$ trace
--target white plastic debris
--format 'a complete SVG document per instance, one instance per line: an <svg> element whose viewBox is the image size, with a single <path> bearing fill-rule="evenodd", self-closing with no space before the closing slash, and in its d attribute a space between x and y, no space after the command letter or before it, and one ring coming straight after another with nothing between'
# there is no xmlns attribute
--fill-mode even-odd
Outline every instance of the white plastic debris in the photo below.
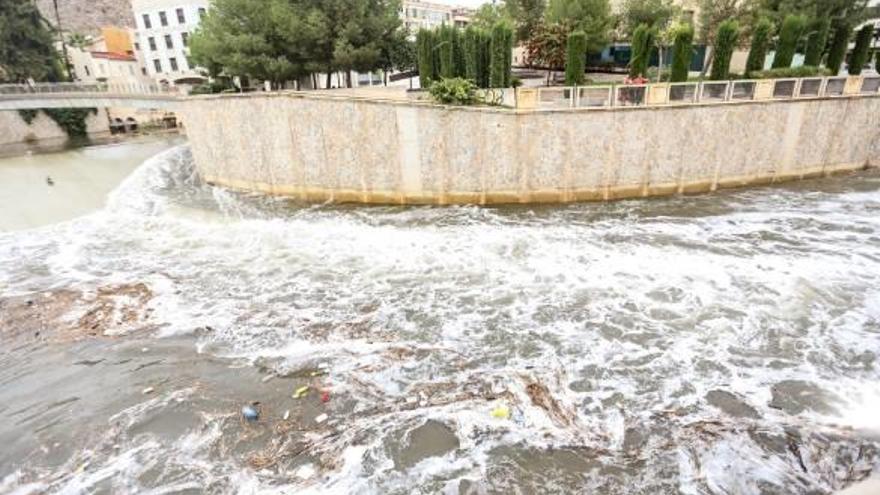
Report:
<svg viewBox="0 0 880 495"><path fill-rule="evenodd" d="M328 419L328 415L326 414L321 414L315 418L315 422L320 424L321 423L322 423Z"/></svg>
<svg viewBox="0 0 880 495"><path fill-rule="evenodd" d="M155 387L148 387L144 389L143 389L142 393L145 395L147 395L153 393L155 389L153 388Z"/></svg>
<svg viewBox="0 0 880 495"><path fill-rule="evenodd" d="M284 414L283 415L283 420L288 420L290 416L290 410L286 410Z"/></svg>

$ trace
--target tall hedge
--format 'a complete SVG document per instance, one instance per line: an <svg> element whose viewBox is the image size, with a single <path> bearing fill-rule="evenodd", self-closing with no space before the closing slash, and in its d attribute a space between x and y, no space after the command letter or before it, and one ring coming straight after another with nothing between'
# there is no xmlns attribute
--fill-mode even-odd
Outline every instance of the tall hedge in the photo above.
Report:
<svg viewBox="0 0 880 495"><path fill-rule="evenodd" d="M439 53L440 71L441 78L452 78L456 77L456 70L454 44L455 29L449 26L444 25L439 28L437 35L438 40L437 49Z"/></svg>
<svg viewBox="0 0 880 495"><path fill-rule="evenodd" d="M565 75L566 85L571 86L576 86L583 82L584 77L586 50L586 34L582 31L574 31L568 36L567 43L566 56Z"/></svg>
<svg viewBox="0 0 880 495"><path fill-rule="evenodd" d="M673 50L671 68L671 82L686 82L688 79L693 52L694 27L688 23L676 29L674 36Z"/></svg>
<svg viewBox="0 0 880 495"><path fill-rule="evenodd" d="M632 78L646 77L654 42L654 33L651 27L646 24L641 24L635 29L632 39L632 51L629 76Z"/></svg>
<svg viewBox="0 0 880 495"><path fill-rule="evenodd" d="M879 74L880 72L880 51L877 51L876 53L875 64L875 72L876 70Z"/></svg>
<svg viewBox="0 0 880 495"><path fill-rule="evenodd" d="M867 24L857 33L855 46L852 53L849 68L849 74L853 76L860 75L864 66L870 61L870 47L874 32L874 28L872 24Z"/></svg>
<svg viewBox="0 0 880 495"><path fill-rule="evenodd" d="M512 46L513 40L513 33L511 28L504 22L500 21L493 26L491 39L490 76L490 86L494 88L504 88L509 87L511 80Z"/></svg>
<svg viewBox="0 0 880 495"><path fill-rule="evenodd" d="M779 40L772 68L788 68L791 66L799 41L803 35L806 24L806 18L799 15L787 15L784 20L780 31Z"/></svg>
<svg viewBox="0 0 880 495"><path fill-rule="evenodd" d="M717 31L714 49L714 56L710 76L710 80L725 80L729 79L729 71L732 55L736 47L739 36L739 24L734 20L726 20L720 24Z"/></svg>
<svg viewBox="0 0 880 495"><path fill-rule="evenodd" d="M804 66L820 67L823 55L828 42L828 37L831 25L831 21L829 17L822 17L811 22L808 30L807 45L805 55Z"/></svg>
<svg viewBox="0 0 880 495"><path fill-rule="evenodd" d="M755 27L752 38L751 45L746 65L746 74L763 70L773 28L773 24L768 18L763 18L758 21Z"/></svg>
<svg viewBox="0 0 880 495"><path fill-rule="evenodd" d="M432 31L425 29L420 29L417 34L416 38L417 50L418 66L421 88L428 88L433 80L435 71L434 64L434 43L433 39L434 35Z"/></svg>
<svg viewBox="0 0 880 495"><path fill-rule="evenodd" d="M852 29L849 24L844 21L840 21L835 27L834 34L826 63L826 67L835 75L839 74L842 65L847 53L849 41Z"/></svg>

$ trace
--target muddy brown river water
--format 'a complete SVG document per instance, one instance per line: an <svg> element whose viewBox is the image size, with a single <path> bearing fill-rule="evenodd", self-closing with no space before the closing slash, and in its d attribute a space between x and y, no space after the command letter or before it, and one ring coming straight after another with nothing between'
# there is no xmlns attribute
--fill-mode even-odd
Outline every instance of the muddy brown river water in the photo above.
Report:
<svg viewBox="0 0 880 495"><path fill-rule="evenodd" d="M185 144L172 147L138 166L94 211L62 222L0 233L0 493L371 493L830 494L877 473L880 461L880 173L873 171L792 185L677 198L551 207L350 207L294 204L281 199L233 193L201 183ZM239 411L252 403L260 420L246 422Z"/></svg>

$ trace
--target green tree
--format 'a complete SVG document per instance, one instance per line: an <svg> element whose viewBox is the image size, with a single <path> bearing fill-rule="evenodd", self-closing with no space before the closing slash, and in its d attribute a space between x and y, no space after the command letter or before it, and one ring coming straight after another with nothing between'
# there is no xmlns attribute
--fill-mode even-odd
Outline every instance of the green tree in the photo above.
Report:
<svg viewBox="0 0 880 495"><path fill-rule="evenodd" d="M511 80L511 68L512 52L513 34L512 30L506 22L500 21L493 27L491 40L490 77L490 86L494 88L508 88Z"/></svg>
<svg viewBox="0 0 880 495"><path fill-rule="evenodd" d="M416 38L416 46L420 84L423 89L429 87L434 79L434 52L435 46L434 39L435 33L430 30L422 28L418 32Z"/></svg>
<svg viewBox="0 0 880 495"><path fill-rule="evenodd" d="M880 73L880 50L878 50L875 55L875 71L879 73Z"/></svg>
<svg viewBox="0 0 880 495"><path fill-rule="evenodd" d="M387 77L387 73L392 71L407 72L417 70L418 60L416 50L416 43L410 39L408 32L404 29L398 29L392 33L388 40L383 43L381 48L380 65Z"/></svg>
<svg viewBox="0 0 880 495"><path fill-rule="evenodd" d="M847 52L852 30L851 26L846 21L840 20L834 28L834 32L826 63L826 67L830 70L833 75L839 74Z"/></svg>
<svg viewBox="0 0 880 495"><path fill-rule="evenodd" d="M466 68L465 67L464 42L461 30L454 28L453 31L453 51L455 74L456 77L465 77Z"/></svg>
<svg viewBox="0 0 880 495"><path fill-rule="evenodd" d="M602 49L609 40L612 21L610 5L608 0L549 0L547 7L545 18L549 24L566 24L572 29L582 30L585 34L588 52L596 52Z"/></svg>
<svg viewBox="0 0 880 495"><path fill-rule="evenodd" d="M632 52L629 75L631 78L642 77L646 77L651 55L654 47L654 42L656 35L656 30L645 23L635 29L632 40Z"/></svg>
<svg viewBox="0 0 880 495"><path fill-rule="evenodd" d="M763 70L773 30L773 22L768 18L764 17L759 20L753 31L751 45L746 65L746 74Z"/></svg>
<svg viewBox="0 0 880 495"><path fill-rule="evenodd" d="M471 21L471 25L486 30L490 30L500 21L508 20L507 12L501 6L497 5L494 3L484 3L479 7L472 17Z"/></svg>
<svg viewBox="0 0 880 495"><path fill-rule="evenodd" d="M584 74L586 53L586 35L581 31L575 31L568 35L566 56L565 75L566 86L575 86L581 84L584 78Z"/></svg>
<svg viewBox="0 0 880 495"><path fill-rule="evenodd" d="M454 37L455 35L454 28L444 24L437 30L437 42L436 49L439 53L440 69L440 76L443 78L452 78L456 76L455 56L454 45Z"/></svg>
<svg viewBox="0 0 880 495"><path fill-rule="evenodd" d="M506 0L504 4L506 15L513 23L515 27L515 36L517 41L524 42L530 38L534 30L541 24L546 6L546 0Z"/></svg>
<svg viewBox="0 0 880 495"><path fill-rule="evenodd" d="M681 10L673 0L626 0L623 5L620 16L620 29L624 35L631 36L639 25L646 24L661 30L665 29L674 18L680 14Z"/></svg>
<svg viewBox="0 0 880 495"><path fill-rule="evenodd" d="M53 45L53 38L48 24L37 9L34 3L27 0L0 0L0 82L20 82L29 78L39 81L58 81L63 78L59 60Z"/></svg>
<svg viewBox="0 0 880 495"><path fill-rule="evenodd" d="M739 23L733 19L720 23L715 39L714 53L715 53L710 76L710 80L727 80L729 77L729 71L732 55L737 45L739 34Z"/></svg>
<svg viewBox="0 0 880 495"><path fill-rule="evenodd" d="M817 67L821 65L823 55L828 41L828 37L831 25L831 18L823 17L824 18L815 19L811 22L808 29L807 42L804 65Z"/></svg>
<svg viewBox="0 0 880 495"><path fill-rule="evenodd" d="M788 15L784 20L780 32L776 52L772 66L772 68L787 68L791 66L798 44L804 32L806 24L806 18L800 15Z"/></svg>
<svg viewBox="0 0 880 495"><path fill-rule="evenodd" d="M692 25L688 24L684 24L675 28L674 33L674 40L670 82L686 82L688 79L691 62L693 55L693 49L694 29Z"/></svg>
<svg viewBox="0 0 880 495"><path fill-rule="evenodd" d="M870 61L870 47L874 32L874 28L872 24L867 24L858 31L854 48L851 56L848 73L853 76L860 75L864 66Z"/></svg>
<svg viewBox="0 0 880 495"><path fill-rule="evenodd" d="M479 86L480 43L480 33L477 27L471 25L466 28L463 34L463 50L465 70L465 78L473 82Z"/></svg>

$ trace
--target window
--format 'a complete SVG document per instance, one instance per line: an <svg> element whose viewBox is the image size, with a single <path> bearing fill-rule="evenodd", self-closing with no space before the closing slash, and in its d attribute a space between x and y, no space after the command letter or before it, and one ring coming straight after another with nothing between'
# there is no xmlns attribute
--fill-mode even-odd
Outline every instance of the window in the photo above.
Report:
<svg viewBox="0 0 880 495"><path fill-rule="evenodd" d="M164 36L166 48L171 49L173 48L173 42L172 37L169 33Z"/></svg>
<svg viewBox="0 0 880 495"><path fill-rule="evenodd" d="M151 51L156 51L157 49L156 43L154 37L149 37L148 39L148 43Z"/></svg>
<svg viewBox="0 0 880 495"><path fill-rule="evenodd" d="M185 47L189 46L188 45L188 32L182 32L181 35L182 45Z"/></svg>
<svg viewBox="0 0 880 495"><path fill-rule="evenodd" d="M141 67L141 71L142 75L146 76L147 75L147 71L146 67Z"/></svg>
<svg viewBox="0 0 880 495"><path fill-rule="evenodd" d="M185 24L185 19L184 10L181 8L176 8L176 13L179 24Z"/></svg>
<svg viewBox="0 0 880 495"><path fill-rule="evenodd" d="M90 76L90 71L88 66L84 66L84 71L86 76Z"/></svg>
<svg viewBox="0 0 880 495"><path fill-rule="evenodd" d="M172 72L174 72L178 71L178 66L177 61L175 57L170 57L169 60L170 68Z"/></svg>
<svg viewBox="0 0 880 495"><path fill-rule="evenodd" d="M166 13L164 11L160 11L159 13L159 17L161 26L166 26L168 25Z"/></svg>
<svg viewBox="0 0 880 495"><path fill-rule="evenodd" d="M205 8L201 7L199 7L198 10L200 20L203 18L206 12Z"/></svg>
<svg viewBox="0 0 880 495"><path fill-rule="evenodd" d="M146 29L151 29L151 20L149 16L149 14L143 14L142 19L143 17L143 24Z"/></svg>
<svg viewBox="0 0 880 495"><path fill-rule="evenodd" d="M161 73L162 71L161 59L154 59L153 62L156 73Z"/></svg>
<svg viewBox="0 0 880 495"><path fill-rule="evenodd" d="M135 42L134 45L136 51L140 51L140 46L139 42Z"/></svg>

